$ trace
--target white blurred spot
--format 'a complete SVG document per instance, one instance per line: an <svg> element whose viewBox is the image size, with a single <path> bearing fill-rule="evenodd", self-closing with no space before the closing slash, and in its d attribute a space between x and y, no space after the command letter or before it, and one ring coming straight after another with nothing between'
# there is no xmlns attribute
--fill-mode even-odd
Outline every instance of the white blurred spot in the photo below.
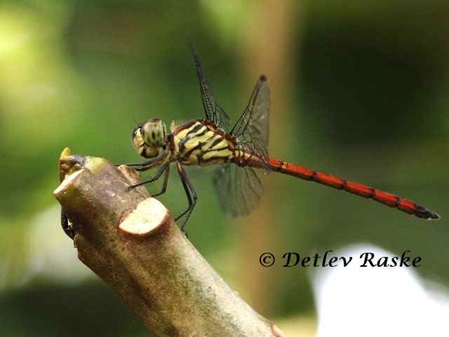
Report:
<svg viewBox="0 0 449 337"><path fill-rule="evenodd" d="M28 234L28 246L29 250L28 259L28 267L25 272L25 280L30 280L34 278L44 278L53 281L61 282L65 284L75 284L87 279L93 277L93 273L78 260L77 255L77 250L74 248L72 240L65 235L60 225L60 208L55 206L40 213L31 223Z"/></svg>
<svg viewBox="0 0 449 337"><path fill-rule="evenodd" d="M353 261L348 267L322 268L312 275L313 286L317 307L319 324L317 336L321 337L336 336L354 337L387 336L430 336L437 337L449 336L449 325L447 321L449 314L449 292L441 286L437 287L433 284L425 284L413 268L398 267L386 268L360 267L359 256L365 252L372 252L379 256L394 256L391 253L370 245L357 245L333 253L339 256L353 256Z"/></svg>

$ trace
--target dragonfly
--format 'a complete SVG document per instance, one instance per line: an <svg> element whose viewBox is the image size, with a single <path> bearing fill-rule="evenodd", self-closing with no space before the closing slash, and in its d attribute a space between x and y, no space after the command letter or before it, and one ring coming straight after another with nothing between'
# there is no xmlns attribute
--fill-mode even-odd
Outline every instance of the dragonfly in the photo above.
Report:
<svg viewBox="0 0 449 337"><path fill-rule="evenodd" d="M175 220L185 217L180 229L184 230L198 199L195 189L185 170L185 166L216 166L212 179L221 209L227 215L234 217L247 215L253 211L259 203L264 188L254 169L261 169L264 173L277 172L327 186L378 202L419 218L431 220L439 219L439 215L428 208L414 202L369 186L343 179L298 165L273 158L268 156L268 143L270 100L270 93L266 75L260 76L243 113L232 127L229 116L216 102L207 81L196 48L192 45L191 50L198 80L205 118L193 120L177 125L172 123L169 131L162 119L154 118L138 125L132 132L132 142L134 147L141 156L147 159L144 163L128 164L138 171L159 168L153 176L132 186L134 187L155 182L164 174L164 179L160 192L153 195L154 198L166 192L171 164L175 165L188 199L188 206Z"/></svg>

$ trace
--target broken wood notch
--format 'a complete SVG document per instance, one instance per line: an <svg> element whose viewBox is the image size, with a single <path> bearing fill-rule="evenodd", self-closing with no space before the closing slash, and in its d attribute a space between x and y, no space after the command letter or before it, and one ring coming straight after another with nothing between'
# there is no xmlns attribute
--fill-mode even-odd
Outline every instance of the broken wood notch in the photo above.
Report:
<svg viewBox="0 0 449 337"><path fill-rule="evenodd" d="M63 183L53 192L73 225L74 241L80 260L101 278L134 314L138 316L155 336L258 336L283 336L282 332L273 324L258 314L232 290L190 243L175 223L171 215L161 203L150 196L144 187L127 188L139 180L140 176L135 170L126 166L117 167L104 159L73 154L66 148L60 156L60 177Z"/></svg>

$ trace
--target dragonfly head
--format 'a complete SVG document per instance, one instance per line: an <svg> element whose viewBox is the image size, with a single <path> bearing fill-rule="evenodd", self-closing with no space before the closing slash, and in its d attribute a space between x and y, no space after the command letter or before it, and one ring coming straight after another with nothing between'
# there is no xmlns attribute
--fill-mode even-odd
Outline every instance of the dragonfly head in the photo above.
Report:
<svg viewBox="0 0 449 337"><path fill-rule="evenodd" d="M165 151L167 143L166 135L167 135L166 127L162 120L156 118L148 121L143 124L139 124L133 131L132 136L132 140L134 148L138 151L140 155L146 158L154 158L161 154L161 152Z"/></svg>

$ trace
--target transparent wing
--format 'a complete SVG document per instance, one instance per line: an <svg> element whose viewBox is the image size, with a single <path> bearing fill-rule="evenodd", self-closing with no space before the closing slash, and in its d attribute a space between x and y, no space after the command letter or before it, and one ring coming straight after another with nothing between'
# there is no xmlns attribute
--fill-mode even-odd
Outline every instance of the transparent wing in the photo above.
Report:
<svg viewBox="0 0 449 337"><path fill-rule="evenodd" d="M248 150L264 159L268 158L269 123L270 99L270 93L266 78L263 74L258 81L254 89L247 106L232 130L230 134L237 138L238 138L243 149Z"/></svg>
<svg viewBox="0 0 449 337"><path fill-rule="evenodd" d="M226 112L216 103L211 91L206 80L202 66L200 61L199 56L193 43L191 43L191 51L193 58L197 74L198 81L199 83L202 101L204 111L207 119L211 120L218 126L219 126L225 130L228 131L230 127L230 119Z"/></svg>
<svg viewBox="0 0 449 337"><path fill-rule="evenodd" d="M227 164L221 166L214 171L213 182L221 210L225 215L233 217L243 216L249 214L258 206L263 190L263 185L253 169L250 167L240 167L234 164Z"/></svg>

